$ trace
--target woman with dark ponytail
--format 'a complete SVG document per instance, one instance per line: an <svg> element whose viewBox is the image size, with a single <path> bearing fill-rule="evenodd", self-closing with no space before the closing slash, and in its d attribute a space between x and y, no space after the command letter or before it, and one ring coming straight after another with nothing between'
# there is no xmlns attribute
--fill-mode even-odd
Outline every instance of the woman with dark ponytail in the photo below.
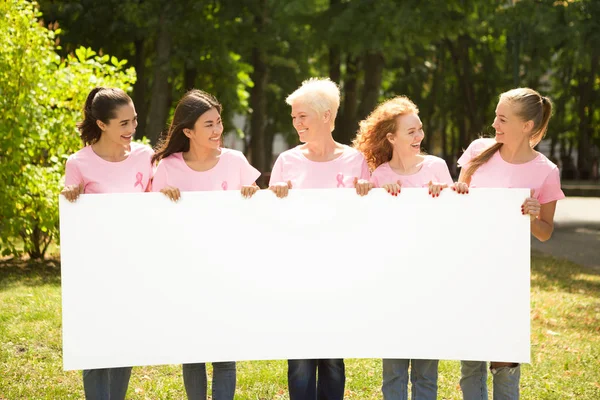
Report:
<svg viewBox="0 0 600 400"><path fill-rule="evenodd" d="M149 147L132 141L137 125L137 115L131 98L121 89L96 87L88 95L84 108L84 119L77 125L84 147L67 159L65 173L65 187L61 193L70 201L75 201L80 194L140 192L148 191L152 173L151 159L154 151ZM83 370L83 380L86 399L111 400L125 399L131 372L131 367Z"/></svg>
<svg viewBox="0 0 600 400"><path fill-rule="evenodd" d="M496 110L496 115L493 125L497 135L492 139L478 139L471 143L457 163L462 167L456 191L466 191L466 184L471 187L504 188L529 188L532 194L521 204L521 213L531 218L531 233L540 241L547 241L553 233L553 220L557 201L565 197L561 189L559 170L548 158L533 149L546 133L552 110L551 100L528 88L517 88L501 94ZM519 363L491 362L490 367L493 377L493 386L494 398L511 399L519 399L520 368ZM461 377L460 384L465 400L488 399L486 381L487 373L485 361L462 361L461 366ZM498 296L510 296L510 293L499 293Z"/></svg>

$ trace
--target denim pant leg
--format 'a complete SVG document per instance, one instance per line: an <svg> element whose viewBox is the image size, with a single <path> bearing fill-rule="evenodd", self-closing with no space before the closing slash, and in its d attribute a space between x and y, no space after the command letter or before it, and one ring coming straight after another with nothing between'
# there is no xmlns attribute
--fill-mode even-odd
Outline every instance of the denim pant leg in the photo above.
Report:
<svg viewBox="0 0 600 400"><path fill-rule="evenodd" d="M316 400L317 396L316 389L316 382L317 360L288 360L288 385L290 397L290 400Z"/></svg>
<svg viewBox="0 0 600 400"><path fill-rule="evenodd" d="M503 367L491 369L493 380L493 400L518 400L519 398L520 364L515 367Z"/></svg>
<svg viewBox="0 0 600 400"><path fill-rule="evenodd" d="M463 400L488 400L487 391L487 385L486 381L487 377L487 369L486 362L482 361L461 361L461 373L460 386L463 393Z"/></svg>
<svg viewBox="0 0 600 400"><path fill-rule="evenodd" d="M110 400L109 383L109 369L93 369L91 370L83 370L83 381L85 396L87 400Z"/></svg>
<svg viewBox="0 0 600 400"><path fill-rule="evenodd" d="M213 371L212 400L233 400L236 386L236 362L212 362Z"/></svg>
<svg viewBox="0 0 600 400"><path fill-rule="evenodd" d="M439 360L411 359L411 372L412 394L411 398L414 400L437 400L437 390L438 368Z"/></svg>
<svg viewBox="0 0 600 400"><path fill-rule="evenodd" d="M124 400L126 395L130 378L132 367L122 367L120 368L111 368L87 370L83 370L83 380L85 397L89 400Z"/></svg>
<svg viewBox="0 0 600 400"><path fill-rule="evenodd" d="M110 394L110 400L124 400L127 392L132 369L132 367L122 367L118 368L109 368Z"/></svg>
<svg viewBox="0 0 600 400"><path fill-rule="evenodd" d="M383 376L382 391L384 400L408 400L408 377L409 359L382 359L383 369Z"/></svg>
<svg viewBox="0 0 600 400"><path fill-rule="evenodd" d="M205 363L194 363L192 364L183 364L182 367L184 385L188 400L206 400L207 394L207 386L206 367Z"/></svg>
<svg viewBox="0 0 600 400"><path fill-rule="evenodd" d="M318 364L317 398L317 400L342 400L344 395L345 385L345 365L343 359L319 359Z"/></svg>

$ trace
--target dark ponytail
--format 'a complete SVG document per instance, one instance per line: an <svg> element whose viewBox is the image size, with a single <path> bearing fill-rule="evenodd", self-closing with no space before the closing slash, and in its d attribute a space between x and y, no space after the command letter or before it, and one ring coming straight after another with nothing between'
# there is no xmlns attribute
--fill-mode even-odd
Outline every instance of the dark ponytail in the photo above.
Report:
<svg viewBox="0 0 600 400"><path fill-rule="evenodd" d="M101 121L108 125L110 119L115 118L115 111L118 107L132 103L131 99L123 90L116 88L112 88L96 87L89 92L84 106L83 113L84 118L81 122L77 123L77 127L84 145L90 145L96 143L100 138L102 131L98 125L97 121Z"/></svg>

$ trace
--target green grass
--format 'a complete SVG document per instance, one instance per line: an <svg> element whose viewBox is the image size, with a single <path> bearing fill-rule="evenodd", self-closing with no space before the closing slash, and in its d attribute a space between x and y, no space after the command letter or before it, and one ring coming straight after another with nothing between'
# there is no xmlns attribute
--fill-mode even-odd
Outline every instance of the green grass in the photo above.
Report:
<svg viewBox="0 0 600 400"><path fill-rule="evenodd" d="M532 265L532 365L523 366L521 385L523 399L600 399L600 275L574 264L535 254ZM61 358L60 271L57 263L33 264L9 262L0 262L0 399L57 399L84 398L80 371L63 372ZM238 383L236 399L288 399L285 361L238 362ZM133 370L128 396L132 399L184 399L180 365L152 367L138 367ZM346 399L380 399L381 361L370 359L346 360L347 376ZM439 384L439 399L460 399L459 380L459 362L444 361L440 363Z"/></svg>

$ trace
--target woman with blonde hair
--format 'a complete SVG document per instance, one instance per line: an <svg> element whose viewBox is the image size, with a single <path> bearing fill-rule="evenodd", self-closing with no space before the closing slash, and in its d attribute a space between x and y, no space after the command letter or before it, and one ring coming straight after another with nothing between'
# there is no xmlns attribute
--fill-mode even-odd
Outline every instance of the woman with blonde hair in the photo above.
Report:
<svg viewBox="0 0 600 400"><path fill-rule="evenodd" d="M289 189L344 188L354 188L359 195L366 195L372 186L369 181L369 170L366 162L361 153L350 147L336 142L332 136L334 124L340 101L340 94L337 85L329 79L312 78L303 82L302 86L287 97L286 101L291 107L292 122L303 144L282 153L275 162L270 179L270 189L279 197L286 197ZM345 368L343 359L312 359L308 360L288 360L288 381L290 400L343 400L345 383Z"/></svg>
<svg viewBox="0 0 600 400"><path fill-rule="evenodd" d="M442 189L452 185L452 179L445 161L438 157L421 154L421 143L425 135L417 106L406 96L398 96L382 103L364 120L360 124L360 128L353 146L363 153L373 171L371 180L375 186L385 188L392 196L397 196L402 187L428 187L431 197L438 197ZM438 360L408 359L383 359L383 379L382 392L385 400L408 399L408 370L411 366L410 379L412 383L412 399L437 399Z"/></svg>
<svg viewBox="0 0 600 400"><path fill-rule="evenodd" d="M497 188L529 188L532 194L521 204L521 213L531 218L531 233L540 241L547 241L553 233L553 220L557 201L565 197L561 189L559 169L548 158L534 149L546 133L552 110L552 103L548 98L529 88L517 88L501 94L496 110L496 116L492 125L496 132L495 138L487 139L478 139L472 142L458 161L461 170L459 181L472 187ZM519 399L520 367L518 363L498 362L491 362L490 367L493 377L493 399ZM486 380L487 374L485 361L462 361L461 366L461 378L460 383L464 400L488 399ZM499 296L510 296L510 293L500 293Z"/></svg>

